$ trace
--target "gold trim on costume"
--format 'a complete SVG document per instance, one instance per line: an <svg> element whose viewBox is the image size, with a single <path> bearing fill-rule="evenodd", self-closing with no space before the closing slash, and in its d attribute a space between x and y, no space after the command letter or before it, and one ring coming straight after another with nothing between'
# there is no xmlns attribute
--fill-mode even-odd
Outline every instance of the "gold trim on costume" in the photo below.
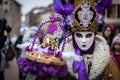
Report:
<svg viewBox="0 0 120 80"><path fill-rule="evenodd" d="M74 17L74 27L72 29L73 32L78 32L78 31L82 31L85 32L85 31L92 31L92 32L96 32L98 30L98 25L95 20L97 18L97 13L94 7L95 0L75 0L74 4L75 4L75 9L73 14L73 17ZM88 25L88 27L86 27L85 26L80 24L80 22L82 22L81 20L80 22L78 20L77 21L75 17L76 17L75 13L78 11L82 12L82 10L79 10L80 7L83 6L83 3L88 3L90 5L90 8L92 8L92 10L91 9L89 9L89 11L88 12L93 11L94 15L93 15L93 18L89 20L91 23ZM91 16L89 14L87 14L87 12L83 12L83 14L82 17L84 17L84 14L87 14L87 16ZM77 16L79 18L78 16ZM88 18L88 17L87 18ZM84 22L83 23L84 23Z"/></svg>

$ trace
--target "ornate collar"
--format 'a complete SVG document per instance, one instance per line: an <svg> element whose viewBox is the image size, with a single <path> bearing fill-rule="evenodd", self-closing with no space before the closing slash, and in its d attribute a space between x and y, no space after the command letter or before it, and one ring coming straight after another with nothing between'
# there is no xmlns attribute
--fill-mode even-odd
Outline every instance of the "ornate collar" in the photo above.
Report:
<svg viewBox="0 0 120 80"><path fill-rule="evenodd" d="M110 58L109 51L109 46L108 46L106 41L105 40L102 36L96 35L95 40L95 48L92 55L92 61L91 59L92 65L90 70L89 79L91 80L95 78L101 74L102 74L102 73L109 61L109 56ZM77 78L79 77L76 75L77 74L73 72L72 68L71 64L72 65L73 60L78 60L79 56L73 53L75 52L75 51L72 45L72 41L68 43L67 43L65 47L65 51L64 49L65 52L63 54L64 59L66 59L68 63L66 63L70 66L68 66L69 70L70 73ZM84 55L84 58L89 55L87 54L88 55ZM73 55L74 56L76 56L74 59ZM72 57L69 56L71 56L72 54ZM85 61L86 63L86 60Z"/></svg>
<svg viewBox="0 0 120 80"><path fill-rule="evenodd" d="M94 49L93 56L92 65L90 70L89 79L93 79L100 75L101 73L102 75L102 73L109 61L110 54L109 53L109 48L106 41L105 41L103 37L97 35L96 37L95 44L95 51Z"/></svg>

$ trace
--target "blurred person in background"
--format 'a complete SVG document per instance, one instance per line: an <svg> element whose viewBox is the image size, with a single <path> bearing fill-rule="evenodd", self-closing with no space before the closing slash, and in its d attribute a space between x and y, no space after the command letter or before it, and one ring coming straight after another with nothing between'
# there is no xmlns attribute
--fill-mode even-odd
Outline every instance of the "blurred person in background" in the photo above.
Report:
<svg viewBox="0 0 120 80"><path fill-rule="evenodd" d="M6 51L5 46L6 41L8 36L8 33L10 33L12 29L7 23L7 20L5 18L1 18L3 19L0 19L0 80L4 80L4 73L6 62L6 55L7 55L5 51Z"/></svg>
<svg viewBox="0 0 120 80"><path fill-rule="evenodd" d="M5 41L6 43L8 33L7 33L5 30L3 35L0 35L0 80L4 80L4 73L6 62L6 56L5 58L6 53L5 55L2 48L4 47Z"/></svg>
<svg viewBox="0 0 120 80"><path fill-rule="evenodd" d="M113 56L117 63L119 67L120 70L120 33L114 37L111 48L111 55Z"/></svg>
<svg viewBox="0 0 120 80"><path fill-rule="evenodd" d="M37 26L33 26L29 28L25 31L25 32L22 39L22 43L20 44L18 44L15 46L22 50L19 56L18 57L18 61L20 57L25 57L26 51L25 50L25 46L29 45L33 40L34 36L35 33L38 28ZM26 74L21 71L23 70L18 70L20 71L19 74L19 80L30 80L30 78L37 78L37 76L35 75L30 74L32 73L28 73ZM41 32L43 31L40 31L40 35L39 33L38 37L36 41L36 45L38 45L42 42L39 41L43 41L40 39L42 39L41 36L42 38ZM18 68L19 68L19 67L18 66Z"/></svg>
<svg viewBox="0 0 120 80"><path fill-rule="evenodd" d="M25 57L26 50L25 52L24 48L25 50L24 46L27 45L28 45L33 41L34 35L37 29L38 29L37 26L33 26L29 28L28 28L24 35L22 40L22 44L18 44L17 47L21 49L22 49L21 55L19 56L24 57ZM36 44L40 44L39 38L37 38L36 43ZM40 36L40 35L39 34L39 36Z"/></svg>
<svg viewBox="0 0 120 80"><path fill-rule="evenodd" d="M19 36L18 36L16 41L15 42L14 46L17 52L16 55L16 59L19 59L17 58L21 55L21 51L23 51L17 47L18 44L22 44L22 40L25 33L29 27L25 26L24 26L20 28L20 31ZM19 69L19 80L22 80L22 73Z"/></svg>
<svg viewBox="0 0 120 80"><path fill-rule="evenodd" d="M17 48L18 43L19 44L22 44L22 40L25 33L28 28L27 26L24 26L20 28L20 32L18 38L17 36L17 40L15 42L14 46L17 52L16 54L17 56L16 55L17 59L19 55L20 55L21 51L21 49Z"/></svg>
<svg viewBox="0 0 120 80"><path fill-rule="evenodd" d="M115 26L113 25L110 25L106 26L103 32L103 36L107 42L109 46L111 46L113 38L114 38L115 32Z"/></svg>
<svg viewBox="0 0 120 80"><path fill-rule="evenodd" d="M5 35L0 35L0 48L1 50L4 46L5 42L7 39L7 33L5 29L4 34Z"/></svg>

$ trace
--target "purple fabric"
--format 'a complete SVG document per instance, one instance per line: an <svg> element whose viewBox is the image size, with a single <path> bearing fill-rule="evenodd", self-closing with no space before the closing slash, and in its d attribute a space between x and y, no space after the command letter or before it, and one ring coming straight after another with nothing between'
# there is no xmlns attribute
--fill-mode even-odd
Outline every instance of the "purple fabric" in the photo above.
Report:
<svg viewBox="0 0 120 80"><path fill-rule="evenodd" d="M73 61L73 70L75 73L79 71L80 67L80 62L78 61Z"/></svg>
<svg viewBox="0 0 120 80"><path fill-rule="evenodd" d="M86 68L84 64L83 66L83 62L85 65L84 60L84 58L81 62L77 61L73 61L73 70L75 73L78 72L78 80L89 80L88 77L88 73L84 70L87 70L84 68Z"/></svg>
<svg viewBox="0 0 120 80"><path fill-rule="evenodd" d="M80 68L78 74L79 72L78 79L81 80L89 80L88 77L88 73L86 69L86 65L82 65L85 64L84 58L80 63Z"/></svg>
<svg viewBox="0 0 120 80"><path fill-rule="evenodd" d="M78 72L78 80L89 80L88 77L88 73L86 68L86 64L85 63L84 58L80 61L76 61L78 62L74 61L73 64L73 68L74 72ZM72 34L72 39L73 37L72 41L73 39L73 46L75 50L76 55L78 55L83 56L80 50L80 49L77 44L74 37L74 34Z"/></svg>
<svg viewBox="0 0 120 80"><path fill-rule="evenodd" d="M54 0L54 8L55 12L63 15L68 15L72 14L72 13L74 10L74 5L72 4L67 4L63 5L61 1L62 0Z"/></svg>
<svg viewBox="0 0 120 80"><path fill-rule="evenodd" d="M52 33L57 30L57 25L53 23L53 24L50 25L46 33L42 34L42 37L45 37L48 33Z"/></svg>
<svg viewBox="0 0 120 80"><path fill-rule="evenodd" d="M78 72L78 80L90 80L88 78L88 74L86 70L86 66L82 64L85 64L84 58L82 61L73 61L73 70L75 73Z"/></svg>
<svg viewBox="0 0 120 80"><path fill-rule="evenodd" d="M48 29L47 33L52 33L57 30L57 25L55 24L51 24Z"/></svg>
<svg viewBox="0 0 120 80"><path fill-rule="evenodd" d="M112 3L112 0L101 0L101 2L97 5L95 7L98 13L102 13L105 9L110 7Z"/></svg>
<svg viewBox="0 0 120 80"><path fill-rule="evenodd" d="M64 4L65 11L64 9L64 13L69 15L72 14L73 10L74 12L74 5L72 4L66 4L65 6Z"/></svg>
<svg viewBox="0 0 120 80"><path fill-rule="evenodd" d="M111 6L112 2L112 0L101 0L100 4L99 5L105 8L109 8Z"/></svg>
<svg viewBox="0 0 120 80"><path fill-rule="evenodd" d="M55 51L50 49L48 50L48 54L53 55L55 54Z"/></svg>
<svg viewBox="0 0 120 80"><path fill-rule="evenodd" d="M61 58L62 56L62 52L60 51L54 56Z"/></svg>
<svg viewBox="0 0 120 80"><path fill-rule="evenodd" d="M26 46L25 49L27 51L32 51L32 49L30 49L30 45L28 46Z"/></svg>
<svg viewBox="0 0 120 80"><path fill-rule="evenodd" d="M68 65L60 66L62 67L58 66L49 65L38 63L35 61L28 60L27 58L19 57L17 62L20 69L25 73L29 73L30 72L34 74L35 74L41 78L42 77L48 76L47 75L51 76L55 77L53 76L58 77L62 77L66 75L68 71L67 66Z"/></svg>
<svg viewBox="0 0 120 80"><path fill-rule="evenodd" d="M96 6L95 7L98 13L100 13L104 12L105 8L98 5Z"/></svg>
<svg viewBox="0 0 120 80"><path fill-rule="evenodd" d="M49 47L47 47L43 48L41 44L37 49L36 47L36 50L39 54L44 53L48 53L49 51Z"/></svg>

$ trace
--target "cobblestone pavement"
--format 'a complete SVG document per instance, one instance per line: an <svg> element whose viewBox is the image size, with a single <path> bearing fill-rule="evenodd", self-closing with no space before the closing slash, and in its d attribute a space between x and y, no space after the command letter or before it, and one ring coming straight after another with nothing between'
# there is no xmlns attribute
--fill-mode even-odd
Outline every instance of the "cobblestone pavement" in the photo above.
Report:
<svg viewBox="0 0 120 80"><path fill-rule="evenodd" d="M16 63L16 59L14 59L8 63L11 65L9 67L5 69L5 75L4 73L5 77L5 80L19 80L18 77L18 68Z"/></svg>

